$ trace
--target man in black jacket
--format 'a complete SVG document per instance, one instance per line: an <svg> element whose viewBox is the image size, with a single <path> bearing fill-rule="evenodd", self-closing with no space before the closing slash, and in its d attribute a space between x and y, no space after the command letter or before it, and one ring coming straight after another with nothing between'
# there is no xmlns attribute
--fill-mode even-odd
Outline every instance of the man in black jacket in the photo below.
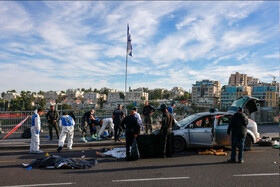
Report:
<svg viewBox="0 0 280 187"><path fill-rule="evenodd" d="M243 157L244 148L245 138L247 134L247 128L246 128L248 124L248 118L244 112L242 107L238 107L238 109L237 111L232 118L229 125L227 132L227 133L230 137L230 132L231 134L231 159L228 160L228 162L233 163L237 162L236 161L236 148L238 145L239 150L238 159L240 164L244 162Z"/></svg>
<svg viewBox="0 0 280 187"><path fill-rule="evenodd" d="M160 110L162 113L162 119L160 133L160 147L161 153L160 155L162 158L171 157L173 152L172 148L172 143L171 138L172 128L175 124L174 118L172 114L169 113L165 104L163 104L157 109Z"/></svg>
<svg viewBox="0 0 280 187"><path fill-rule="evenodd" d="M140 126L138 122L136 117L134 116L136 111L132 110L129 116L125 117L122 122L121 125L124 130L125 128L126 144L126 160L129 160L130 152L130 146L132 146L133 140L133 139L137 137L140 132Z"/></svg>
<svg viewBox="0 0 280 187"><path fill-rule="evenodd" d="M152 116L155 111L155 109L150 105L149 105L148 101L145 101L145 105L143 109L144 121L146 130L146 134L148 134L149 129L150 131L151 133L152 131L152 122L153 124Z"/></svg>
<svg viewBox="0 0 280 187"><path fill-rule="evenodd" d="M53 127L54 128L56 132L56 134L59 140L60 133L58 127L59 114L58 113L55 109L53 105L51 107L50 105L50 110L47 112L46 117L47 120L49 125L48 128L49 126L49 133L50 139L51 141L53 136L52 132Z"/></svg>
<svg viewBox="0 0 280 187"><path fill-rule="evenodd" d="M120 104L118 104L118 108L115 110L114 111L112 117L114 125L114 130L115 142L118 141L122 141L118 138L120 138L121 132L121 123L125 116L124 111L122 109L122 105Z"/></svg>

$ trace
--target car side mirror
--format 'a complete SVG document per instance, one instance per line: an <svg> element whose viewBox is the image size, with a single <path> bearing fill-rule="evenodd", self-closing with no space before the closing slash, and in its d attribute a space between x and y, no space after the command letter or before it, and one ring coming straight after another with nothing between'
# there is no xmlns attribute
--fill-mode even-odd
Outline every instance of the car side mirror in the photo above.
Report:
<svg viewBox="0 0 280 187"><path fill-rule="evenodd" d="M187 128L193 128L193 124L190 124L185 127Z"/></svg>

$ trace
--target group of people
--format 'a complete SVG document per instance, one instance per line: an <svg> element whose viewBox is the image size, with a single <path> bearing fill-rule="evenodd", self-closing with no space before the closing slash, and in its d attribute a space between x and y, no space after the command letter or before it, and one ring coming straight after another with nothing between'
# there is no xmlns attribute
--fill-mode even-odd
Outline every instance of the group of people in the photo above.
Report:
<svg viewBox="0 0 280 187"><path fill-rule="evenodd" d="M119 104L117 109L113 113L112 118L105 118L101 120L94 117L94 108L84 114L82 118L82 141L86 142L87 128L89 125L91 136L95 138L96 128L97 125L101 126L96 138L99 139L108 126L114 137L115 142L120 141L120 135L123 129L125 130L126 144L126 159L129 160L130 150L134 137L135 138L140 134L141 126L143 130L142 120L135 106L127 117L122 109L122 105ZM67 147L70 151L72 148L74 133L75 118L72 114L72 118L66 111L60 118L58 112L54 110L54 106L51 106L50 109L46 115L49 125L50 140L52 140L52 128L54 128L59 139L57 151L61 151L65 140L68 135L68 142ZM239 148L238 160L239 164L244 162L243 157L244 143L247 132L248 118L244 113L242 107L239 107L237 111L232 118L228 128L227 133L231 138L231 145L232 147L231 158L227 161L231 163L236 163L236 148ZM172 143L171 138L172 128L175 124L173 108L176 106L167 107L164 103L157 108L162 112L160 135L160 155L162 158L171 157L172 153ZM40 141L39 134L41 130L41 122L40 117L43 113L43 109L38 109L32 117L31 124L31 136L30 153L34 153L39 154L44 152L39 149ZM150 130L152 133L152 116L155 111L155 109L146 101L143 109L144 121L146 128L146 134ZM58 126L60 127L61 132L60 134Z"/></svg>

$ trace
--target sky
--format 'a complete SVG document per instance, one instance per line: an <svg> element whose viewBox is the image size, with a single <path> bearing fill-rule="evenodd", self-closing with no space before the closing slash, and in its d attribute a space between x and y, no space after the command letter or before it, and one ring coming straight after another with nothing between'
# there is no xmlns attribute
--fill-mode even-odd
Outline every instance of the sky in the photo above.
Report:
<svg viewBox="0 0 280 187"><path fill-rule="evenodd" d="M244 73L259 79L264 82L271 82L273 78L267 74L276 75L279 79L279 2L275 1L266 2L238 1L174 1L79 1L34 1L30 2L22 1L0 1L0 92L14 89L18 91L57 91L80 88L100 88L107 87L125 91L125 70L126 58L127 26L129 22L133 51L133 56L128 58L128 84L131 88L146 87L150 89L180 87L188 91L196 81L207 79L220 81L222 85L227 85L230 74L237 72Z"/></svg>

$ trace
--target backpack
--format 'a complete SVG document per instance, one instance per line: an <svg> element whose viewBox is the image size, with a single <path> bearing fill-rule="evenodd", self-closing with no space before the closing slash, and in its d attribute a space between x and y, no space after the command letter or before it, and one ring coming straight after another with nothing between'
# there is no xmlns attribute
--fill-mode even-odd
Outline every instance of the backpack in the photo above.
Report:
<svg viewBox="0 0 280 187"><path fill-rule="evenodd" d="M26 139L31 138L31 132L30 128L26 128L28 129L25 129L21 136L21 137Z"/></svg>

